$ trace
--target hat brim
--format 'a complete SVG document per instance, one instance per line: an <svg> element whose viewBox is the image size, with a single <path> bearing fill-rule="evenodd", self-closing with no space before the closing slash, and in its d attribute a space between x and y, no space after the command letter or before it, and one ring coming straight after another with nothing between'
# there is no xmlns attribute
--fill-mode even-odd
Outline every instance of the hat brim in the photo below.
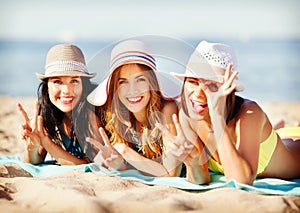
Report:
<svg viewBox="0 0 300 213"><path fill-rule="evenodd" d="M182 80L182 82L185 78L189 77L190 78L200 78L199 76L196 76L192 74L181 74L173 72L170 72L170 74L178 79ZM241 82L235 79L233 82L236 86L235 90L238 92L240 92L244 91L245 87ZM201 78L206 79L215 80L217 76L212 77L208 76L201 76Z"/></svg>
<svg viewBox="0 0 300 213"><path fill-rule="evenodd" d="M102 106L106 103L108 94L108 86L109 76L96 87L87 97L87 101L91 104L95 106Z"/></svg>
<svg viewBox="0 0 300 213"><path fill-rule="evenodd" d="M76 76L83 77L92 78L96 76L96 73L85 73L80 71L76 71L76 70L74 71L61 71L51 72L50 74L46 75L38 73L36 73L37 78L40 78L38 79L43 80L50 77L65 76Z"/></svg>
<svg viewBox="0 0 300 213"><path fill-rule="evenodd" d="M182 83L176 79L172 77L169 73L161 72L154 71L156 75L158 82L160 90L161 96L166 100L173 100L179 97L181 92ZM93 105L96 106L102 106L106 103L108 95L108 84L110 80L111 75L110 75L101 82L87 97L87 101Z"/></svg>

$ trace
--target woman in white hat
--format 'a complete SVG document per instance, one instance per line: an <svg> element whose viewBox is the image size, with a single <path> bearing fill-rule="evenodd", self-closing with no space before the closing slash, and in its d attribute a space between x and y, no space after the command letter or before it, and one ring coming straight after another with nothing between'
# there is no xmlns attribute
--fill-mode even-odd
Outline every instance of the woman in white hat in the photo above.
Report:
<svg viewBox="0 0 300 213"><path fill-rule="evenodd" d="M238 72L235 70L237 65L236 57L232 49L228 45L217 43L210 43L201 41L191 56L184 74L173 73L175 76L184 81L181 98L182 100L182 108L179 113L179 121L174 119L177 129L180 134L173 136L166 130L165 131L176 145L173 152L178 158L184 158L188 155L199 159L202 165L197 168L202 175L197 177L199 182L209 182L210 179L208 170L216 172L224 173L227 180L233 179L239 182L251 185L256 177L273 177L285 179L300 178L300 144L294 141L289 144L283 142L283 141L274 130L267 116L256 102L239 97L234 93L244 90L243 86L237 79ZM294 128L293 134L300 135L300 128ZM191 147L198 149L198 156L193 152ZM176 151L179 149L186 150L179 153Z"/></svg>
<svg viewBox="0 0 300 213"><path fill-rule="evenodd" d="M90 138L87 141L97 146L100 150L99 154L103 160L102 164L110 168L121 170L127 168L128 164L142 172L155 176L178 176L181 169L181 164L173 158L168 158L164 150L165 148L164 139L159 129L155 128L155 123L160 122L167 126L170 131L175 134L175 128L171 118L171 114L177 114L178 110L176 103L165 96L160 90L158 74L156 67L156 62L149 50L143 42L136 40L126 40L116 45L111 52L111 63L109 76L88 96L88 101L94 105L105 107L105 116L106 124L105 128L110 137L107 136L103 128L99 129L105 143L104 146Z"/></svg>
<svg viewBox="0 0 300 213"><path fill-rule="evenodd" d="M60 164L77 164L88 163L93 156L91 147L86 146L85 138L91 134L95 137L100 138L97 126L101 124L92 111L92 107L86 100L86 96L91 92L94 87L89 80L96 75L88 73L82 51L76 46L68 44L60 44L52 47L48 52L46 59L45 74L37 74L37 77L42 81L38 89L38 102L36 102L33 118L30 120L22 106L18 103L18 107L25 121L23 127L22 136L26 145L24 156L24 161L34 164L43 163L48 152Z"/></svg>

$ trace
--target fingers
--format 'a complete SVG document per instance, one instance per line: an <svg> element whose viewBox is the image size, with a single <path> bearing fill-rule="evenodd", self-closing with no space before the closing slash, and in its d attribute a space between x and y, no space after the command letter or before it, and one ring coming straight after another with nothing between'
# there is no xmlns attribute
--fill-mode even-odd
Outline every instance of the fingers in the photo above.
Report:
<svg viewBox="0 0 300 213"><path fill-rule="evenodd" d="M35 129L38 125L38 110L39 104L38 106L38 101L36 101L34 107L34 111L32 123L32 129Z"/></svg>
<svg viewBox="0 0 300 213"><path fill-rule="evenodd" d="M29 126L30 120L26 112L23 107L20 103L17 103L17 106L19 111L24 119L27 125L28 124Z"/></svg>
<svg viewBox="0 0 300 213"><path fill-rule="evenodd" d="M101 151L98 152L102 153L103 148L104 148L102 144L98 141L93 138L87 137L86 140L88 142L96 147Z"/></svg>
<svg viewBox="0 0 300 213"><path fill-rule="evenodd" d="M155 125L163 134L164 135L168 137L169 136L173 136L171 132L164 126L160 123L156 122L158 123L155 123Z"/></svg>
<svg viewBox="0 0 300 213"><path fill-rule="evenodd" d="M112 145L111 145L108 137L104 129L105 128L100 127L99 130L101 136L103 140L105 145L111 148L112 148Z"/></svg>
<svg viewBox="0 0 300 213"><path fill-rule="evenodd" d="M224 77L225 78L225 82L230 76L231 71L233 64L232 63L229 63L226 69Z"/></svg>
<svg viewBox="0 0 300 213"><path fill-rule="evenodd" d="M38 120L34 123L36 123L37 129L40 136L45 136L45 132L43 124L43 117L41 116L37 116L37 117L33 119Z"/></svg>
<svg viewBox="0 0 300 213"><path fill-rule="evenodd" d="M236 89L236 84L233 84L233 83L235 79L238 74L238 71L234 71L226 82L225 81L224 88L224 94L227 95L234 91L235 87Z"/></svg>
<svg viewBox="0 0 300 213"><path fill-rule="evenodd" d="M177 115L175 114L172 115L173 122L174 122L177 134L178 135L182 135L183 133L182 128Z"/></svg>

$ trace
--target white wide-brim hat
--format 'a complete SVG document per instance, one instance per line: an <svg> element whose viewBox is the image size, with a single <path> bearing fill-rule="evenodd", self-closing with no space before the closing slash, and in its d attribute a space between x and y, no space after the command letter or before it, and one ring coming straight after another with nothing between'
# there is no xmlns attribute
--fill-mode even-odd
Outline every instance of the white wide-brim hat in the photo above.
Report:
<svg viewBox="0 0 300 213"><path fill-rule="evenodd" d="M92 78L97 74L88 72L86 65L84 56L81 50L77 46L70 44L59 44L52 47L47 53L45 69L45 74L36 73L36 76L41 80L51 77L62 76L76 76Z"/></svg>
<svg viewBox="0 0 300 213"><path fill-rule="evenodd" d="M147 46L142 41L136 40L126 40L119 43L112 49L110 67L108 75L97 87L95 90L90 93L87 97L88 102L96 106L101 106L106 103L109 92L109 85L111 77L114 71L118 68L123 65L130 64L140 64L148 66L151 70L155 72L158 82L160 91L163 98L167 100L177 98L178 94L176 87L178 87L178 82L175 81L170 74L157 71L156 62L155 58L151 54L151 52Z"/></svg>
<svg viewBox="0 0 300 213"><path fill-rule="evenodd" d="M186 68L185 73L181 74L179 73L171 72L171 74L181 80L187 77L196 78L200 78L222 82L224 78L224 74L227 67L230 62L233 66L232 67L232 71L237 69L237 60L236 55L230 46L220 43L210 43L205 41L201 41L198 45L195 50L192 54L187 64ZM239 92L244 90L244 85L236 79L232 83L236 85L235 91Z"/></svg>

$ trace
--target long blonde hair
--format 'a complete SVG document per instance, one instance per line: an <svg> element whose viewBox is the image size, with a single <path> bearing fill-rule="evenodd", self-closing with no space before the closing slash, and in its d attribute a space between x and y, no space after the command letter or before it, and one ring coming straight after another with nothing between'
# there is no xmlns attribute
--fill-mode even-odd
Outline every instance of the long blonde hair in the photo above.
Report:
<svg viewBox="0 0 300 213"><path fill-rule="evenodd" d="M162 154L162 135L160 131L155 127L155 123L159 122L163 124L163 120L158 112L160 112L164 104L164 100L161 95L159 85L157 80L156 75L153 70L149 70L148 66L137 64L141 69L147 73L146 77L148 78L150 86L150 99L147 108L146 112L147 122L144 127L141 134L141 141L142 143L140 149L145 157L150 159L159 158ZM128 110L122 103L117 95L118 85L118 80L120 73L121 66L113 72L110 81L109 86L109 90L105 120L106 120L106 128L110 134L110 140L113 145L117 143L124 143L130 147L133 147L133 141L132 136L134 132L133 127L134 117L133 113Z"/></svg>

